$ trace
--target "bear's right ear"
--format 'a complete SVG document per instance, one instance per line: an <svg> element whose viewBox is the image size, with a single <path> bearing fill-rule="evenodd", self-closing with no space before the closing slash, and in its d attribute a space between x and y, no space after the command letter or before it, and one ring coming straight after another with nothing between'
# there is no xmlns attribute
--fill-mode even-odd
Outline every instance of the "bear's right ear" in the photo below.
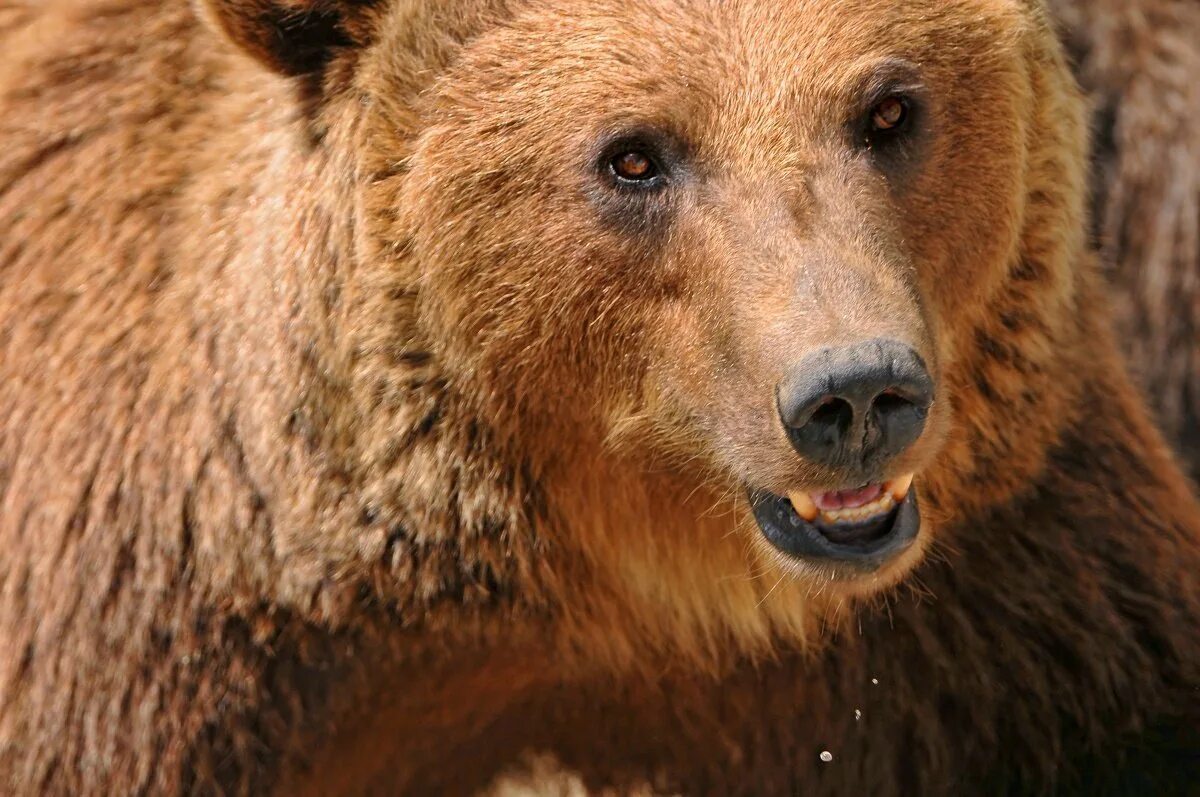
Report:
<svg viewBox="0 0 1200 797"><path fill-rule="evenodd" d="M272 70L287 75L304 75L319 72L337 49L361 45L365 37L363 19L374 0L196 0L201 17L239 48Z"/></svg>

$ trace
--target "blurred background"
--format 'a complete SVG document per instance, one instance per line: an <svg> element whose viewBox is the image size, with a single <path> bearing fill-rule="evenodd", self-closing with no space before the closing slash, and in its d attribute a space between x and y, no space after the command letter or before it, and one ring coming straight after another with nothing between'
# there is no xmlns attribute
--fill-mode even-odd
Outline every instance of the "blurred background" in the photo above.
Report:
<svg viewBox="0 0 1200 797"><path fill-rule="evenodd" d="M1050 0L1080 79L1093 101L1094 183L1094 234L1112 285L1120 339L1135 373L1162 426L1193 478L1200 476L1200 0Z"/></svg>

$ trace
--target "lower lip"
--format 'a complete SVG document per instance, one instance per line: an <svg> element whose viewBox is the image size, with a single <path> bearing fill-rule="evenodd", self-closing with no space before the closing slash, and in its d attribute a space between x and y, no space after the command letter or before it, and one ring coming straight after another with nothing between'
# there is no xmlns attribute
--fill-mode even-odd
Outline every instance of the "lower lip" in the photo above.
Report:
<svg viewBox="0 0 1200 797"><path fill-rule="evenodd" d="M916 490L909 488L890 512L858 523L825 524L816 518L809 520L799 515L788 500L769 493L755 493L750 496L754 516L767 540L780 551L801 560L851 566L860 571L874 571L910 547L920 532L920 516Z"/></svg>

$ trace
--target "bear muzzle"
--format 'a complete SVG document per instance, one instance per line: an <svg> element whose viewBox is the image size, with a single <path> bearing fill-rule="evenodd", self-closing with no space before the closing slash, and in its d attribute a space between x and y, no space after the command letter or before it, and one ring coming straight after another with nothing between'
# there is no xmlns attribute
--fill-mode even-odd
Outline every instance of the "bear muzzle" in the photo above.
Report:
<svg viewBox="0 0 1200 797"><path fill-rule="evenodd" d="M824 348L804 356L779 383L776 392L778 415L793 450L809 463L839 474L845 487L819 492L792 490L785 496L756 488L749 491L753 513L765 537L780 551L805 560L853 566L856 571L874 571L908 548L920 533L920 513L912 475L896 466L922 436L934 398L934 381L922 357L908 343L881 337L848 346Z"/></svg>

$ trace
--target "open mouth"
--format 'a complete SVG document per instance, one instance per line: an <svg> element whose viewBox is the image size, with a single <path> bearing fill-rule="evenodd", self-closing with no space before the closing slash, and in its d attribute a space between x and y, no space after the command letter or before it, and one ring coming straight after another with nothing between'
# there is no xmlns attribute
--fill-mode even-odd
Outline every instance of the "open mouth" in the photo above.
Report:
<svg viewBox="0 0 1200 797"><path fill-rule="evenodd" d="M751 491L750 499L754 516L766 538L780 551L800 558L853 564L861 568L875 569L910 546L919 533L920 519L912 473L886 482L869 484L854 488L820 492L794 491L784 497L765 491Z"/></svg>

